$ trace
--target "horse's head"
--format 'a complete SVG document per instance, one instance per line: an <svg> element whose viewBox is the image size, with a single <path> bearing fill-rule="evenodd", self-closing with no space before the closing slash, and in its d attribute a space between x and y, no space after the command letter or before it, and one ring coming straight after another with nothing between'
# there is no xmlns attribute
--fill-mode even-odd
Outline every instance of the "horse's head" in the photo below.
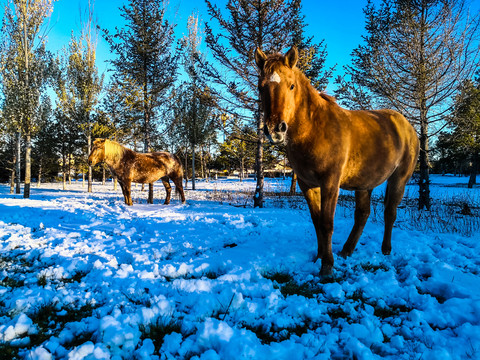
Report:
<svg viewBox="0 0 480 360"><path fill-rule="evenodd" d="M92 149L89 155L88 160L89 165L92 166L96 165L96 164L105 160L105 139L95 139L93 143Z"/></svg>
<svg viewBox="0 0 480 360"><path fill-rule="evenodd" d="M257 48L255 54L255 60L260 72L259 82L258 86L261 98L264 114L265 125L264 130L267 137L272 144L285 143L287 131L295 116L295 94L297 85L296 76L294 69L298 59L298 50L293 46L284 56L279 54L267 56L261 49Z"/></svg>

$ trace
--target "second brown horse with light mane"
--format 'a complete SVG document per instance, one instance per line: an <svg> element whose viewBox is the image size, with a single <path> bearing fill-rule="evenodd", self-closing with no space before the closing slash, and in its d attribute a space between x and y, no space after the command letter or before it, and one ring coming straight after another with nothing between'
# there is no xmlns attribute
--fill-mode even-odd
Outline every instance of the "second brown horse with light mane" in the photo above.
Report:
<svg viewBox="0 0 480 360"><path fill-rule="evenodd" d="M165 187L166 191L166 195L165 204L169 204L171 196L171 186L168 179L172 179L176 187L176 190L180 195L183 204L185 199L182 181L183 175L183 167L177 157L167 152L138 153L121 145L117 142L106 139L95 139L91 152L88 158L88 163L92 166L104 160L110 170L118 179L127 205L133 205L131 194L131 182L149 183L149 190L148 203L153 203L153 183L160 179Z"/></svg>
<svg viewBox="0 0 480 360"><path fill-rule="evenodd" d="M385 228L382 246L383 254L391 254L391 236L398 206L403 196L405 187L415 168L419 152L419 141L414 129L404 116L392 110L360 111L351 111L341 108L332 97L318 92L296 65L298 58L298 51L293 47L285 55L275 54L268 56L257 48L255 59L260 72L259 87L265 119L265 133L272 143L285 143L290 163L298 177L298 183L307 201L316 232L318 245L317 259L322 259L321 275L331 275L334 262L332 251L332 239L335 210L340 188L355 191L356 205L354 226L340 254L345 257L352 254L370 214L370 201L372 189L387 181L385 200Z"/></svg>

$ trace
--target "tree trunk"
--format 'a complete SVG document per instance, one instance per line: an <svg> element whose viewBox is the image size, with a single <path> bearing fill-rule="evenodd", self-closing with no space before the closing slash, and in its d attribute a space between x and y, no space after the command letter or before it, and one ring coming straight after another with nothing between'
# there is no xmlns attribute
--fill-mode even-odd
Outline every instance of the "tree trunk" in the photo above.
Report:
<svg viewBox="0 0 480 360"><path fill-rule="evenodd" d="M289 193L290 195L294 195L296 194L297 180L297 175L292 169L292 179Z"/></svg>
<svg viewBox="0 0 480 360"><path fill-rule="evenodd" d="M25 171L24 192L24 198L29 198L30 196L31 180L31 135L29 131L27 132L25 139Z"/></svg>
<svg viewBox="0 0 480 360"><path fill-rule="evenodd" d="M196 189L195 184L195 147L193 143L192 146L192 190L194 190Z"/></svg>
<svg viewBox="0 0 480 360"><path fill-rule="evenodd" d="M72 163L71 158L71 154L69 154L68 157L68 184L71 185L71 161Z"/></svg>
<svg viewBox="0 0 480 360"><path fill-rule="evenodd" d="M205 179L205 174L204 159L203 146L200 146L200 156L201 172L201 178L204 179Z"/></svg>
<svg viewBox="0 0 480 360"><path fill-rule="evenodd" d="M472 160L470 168L470 175L468 183L468 188L473 188L473 184L474 186L476 183L476 178L478 170L479 156L479 154L475 152L475 153L472 154Z"/></svg>
<svg viewBox="0 0 480 360"><path fill-rule="evenodd" d="M63 190L66 190L66 177L67 167L66 160L67 162L67 157L64 152L63 155L63 163L62 170L63 174L62 178L63 184Z"/></svg>
<svg viewBox="0 0 480 360"><path fill-rule="evenodd" d="M17 151L15 167L16 165L16 188L15 193L20 195L21 191L21 132L22 131L18 130L17 135L16 149Z"/></svg>
<svg viewBox="0 0 480 360"><path fill-rule="evenodd" d="M423 209L430 210L431 206L430 192L429 187L430 182L429 179L429 167L428 150L429 152L428 144L427 129L427 125L426 121L421 121L420 148L420 168L419 191L419 209L422 210Z"/></svg>
<svg viewBox="0 0 480 360"><path fill-rule="evenodd" d="M188 184L188 160L187 151L187 147L185 147L185 162L184 171L185 185L185 189L187 188Z"/></svg>
<svg viewBox="0 0 480 360"><path fill-rule="evenodd" d="M429 185L429 155L428 132L428 128L429 120L427 114L427 84L428 75L427 64L427 57L425 53L425 45L427 37L426 14L426 8L422 6L421 11L421 18L419 22L420 30L419 50L418 75L416 81L416 85L418 89L416 95L419 101L420 123L420 168L419 191L419 209L421 210L425 209L429 211L431 207L431 203Z"/></svg>
<svg viewBox="0 0 480 360"><path fill-rule="evenodd" d="M88 168L88 185L87 192L91 193L93 191L92 184L93 179L92 172L92 166L89 165ZM87 136L87 158L91 151L91 145L92 141L91 140L90 123L90 119L88 119L89 127L89 133Z"/></svg>
<svg viewBox="0 0 480 360"><path fill-rule="evenodd" d="M43 164L42 158L40 158L39 163L38 177L37 182L37 187L39 188L41 184L42 170L42 162Z"/></svg>
<svg viewBox="0 0 480 360"><path fill-rule="evenodd" d="M242 156L240 160L240 181L243 181L244 177L244 157Z"/></svg>
<svg viewBox="0 0 480 360"><path fill-rule="evenodd" d="M13 159L13 160L11 168L10 183L10 194L12 194L14 193L15 181L15 171L16 161L16 157L14 154Z"/></svg>
<svg viewBox="0 0 480 360"><path fill-rule="evenodd" d="M257 135L258 137L257 142L256 165L255 169L256 173L257 182L255 191L254 196L254 207L258 207L263 208L264 186L264 180L263 157L264 131L263 117L259 109L257 116Z"/></svg>

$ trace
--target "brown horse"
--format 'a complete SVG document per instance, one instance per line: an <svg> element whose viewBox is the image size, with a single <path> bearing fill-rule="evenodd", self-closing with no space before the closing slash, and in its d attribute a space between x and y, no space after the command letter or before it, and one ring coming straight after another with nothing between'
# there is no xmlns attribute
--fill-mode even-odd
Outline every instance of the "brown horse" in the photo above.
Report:
<svg viewBox="0 0 480 360"><path fill-rule="evenodd" d="M105 161L112 173L117 177L123 192L125 202L128 206L133 204L131 196L131 182L149 183L149 192L148 203L153 203L153 183L160 178L166 190L166 195L165 204L169 204L171 196L171 186L169 182L170 177L176 186L176 192L180 193L182 203L185 203L185 197L182 183L183 173L183 167L177 157L167 152L138 153L123 146L116 142L105 139L95 139L93 145L88 161L92 166L100 162Z"/></svg>
<svg viewBox="0 0 480 360"><path fill-rule="evenodd" d="M297 67L298 51L293 47L285 55L275 54L267 56L260 49L256 49L255 60L260 71L259 86L265 121L264 132L272 143L285 143L289 160L298 178L299 185L307 201L317 236L318 248L317 258L322 260L321 275L331 275L334 261L331 240L333 232L334 214L340 188L355 190L356 205L354 226L340 254L345 257L352 254L370 214L370 201L372 189L387 181L385 200L385 227L382 249L383 254L391 254L391 234L398 206L403 196L405 187L415 168L419 151L419 141L414 129L404 116L392 110L362 111L349 111L338 106L333 98L317 91Z"/></svg>

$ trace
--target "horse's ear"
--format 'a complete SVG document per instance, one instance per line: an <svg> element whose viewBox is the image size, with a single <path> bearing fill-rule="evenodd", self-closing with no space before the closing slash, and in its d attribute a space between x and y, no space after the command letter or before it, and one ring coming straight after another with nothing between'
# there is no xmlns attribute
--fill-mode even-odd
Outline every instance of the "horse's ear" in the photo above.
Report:
<svg viewBox="0 0 480 360"><path fill-rule="evenodd" d="M292 68L295 66L298 60L298 51L296 47L294 45L285 55L285 61L286 65Z"/></svg>
<svg viewBox="0 0 480 360"><path fill-rule="evenodd" d="M257 65L260 70L263 70L265 62L267 58L266 54L259 48L256 48L255 55L255 60Z"/></svg>

